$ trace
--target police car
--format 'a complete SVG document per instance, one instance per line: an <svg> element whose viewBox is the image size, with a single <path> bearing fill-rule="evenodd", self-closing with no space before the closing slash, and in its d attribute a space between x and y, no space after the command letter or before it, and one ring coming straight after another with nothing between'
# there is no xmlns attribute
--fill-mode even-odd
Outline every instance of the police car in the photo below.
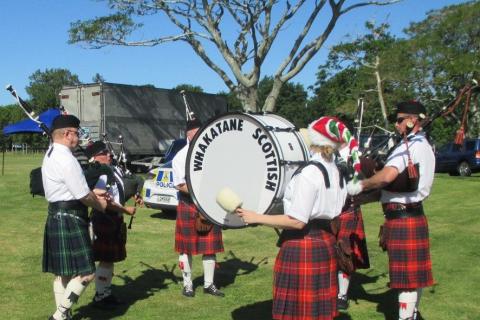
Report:
<svg viewBox="0 0 480 320"><path fill-rule="evenodd" d="M163 162L160 166L149 171L145 180L142 191L142 196L146 207L157 209L175 209L178 204L178 192L173 183L173 178L172 161L176 153L182 149L186 144L186 139L178 139L173 141L167 151Z"/></svg>

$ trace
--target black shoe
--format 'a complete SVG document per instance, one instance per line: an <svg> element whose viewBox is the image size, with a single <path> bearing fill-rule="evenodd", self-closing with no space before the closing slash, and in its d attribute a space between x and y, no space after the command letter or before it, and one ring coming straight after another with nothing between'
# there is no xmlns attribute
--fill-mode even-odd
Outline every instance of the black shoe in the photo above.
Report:
<svg viewBox="0 0 480 320"><path fill-rule="evenodd" d="M183 295L187 297L191 298L195 296L195 293L192 286L184 286L182 292Z"/></svg>
<svg viewBox="0 0 480 320"><path fill-rule="evenodd" d="M213 284L212 284L207 288L205 288L203 289L204 293L214 295L212 296L224 297L225 295L224 293L217 289L215 285Z"/></svg>
<svg viewBox="0 0 480 320"><path fill-rule="evenodd" d="M124 304L124 302L120 300L113 295L110 295L99 300L98 299L97 301L98 297L97 293L93 299L92 303L94 307L102 309L113 309Z"/></svg>
<svg viewBox="0 0 480 320"><path fill-rule="evenodd" d="M337 309L340 310L347 310L349 306L348 296L344 295L337 298Z"/></svg>

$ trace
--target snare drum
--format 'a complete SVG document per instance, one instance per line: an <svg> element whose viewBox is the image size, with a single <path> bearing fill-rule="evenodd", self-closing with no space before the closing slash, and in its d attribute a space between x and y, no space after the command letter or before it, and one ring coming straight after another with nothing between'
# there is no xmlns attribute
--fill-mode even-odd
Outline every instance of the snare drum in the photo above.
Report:
<svg viewBox="0 0 480 320"><path fill-rule="evenodd" d="M300 134L293 124L278 115L270 114L251 114L237 112L220 115L211 120L201 128L191 142L187 156L186 175L187 184L193 200L202 214L215 224L232 228L239 228L245 226L244 222L235 214L229 213L222 209L216 202L216 196L220 190L227 187L234 191L243 201L242 207L264 214L273 213L283 213L282 197L287 184L298 167L307 161L309 157L307 148Z"/></svg>

